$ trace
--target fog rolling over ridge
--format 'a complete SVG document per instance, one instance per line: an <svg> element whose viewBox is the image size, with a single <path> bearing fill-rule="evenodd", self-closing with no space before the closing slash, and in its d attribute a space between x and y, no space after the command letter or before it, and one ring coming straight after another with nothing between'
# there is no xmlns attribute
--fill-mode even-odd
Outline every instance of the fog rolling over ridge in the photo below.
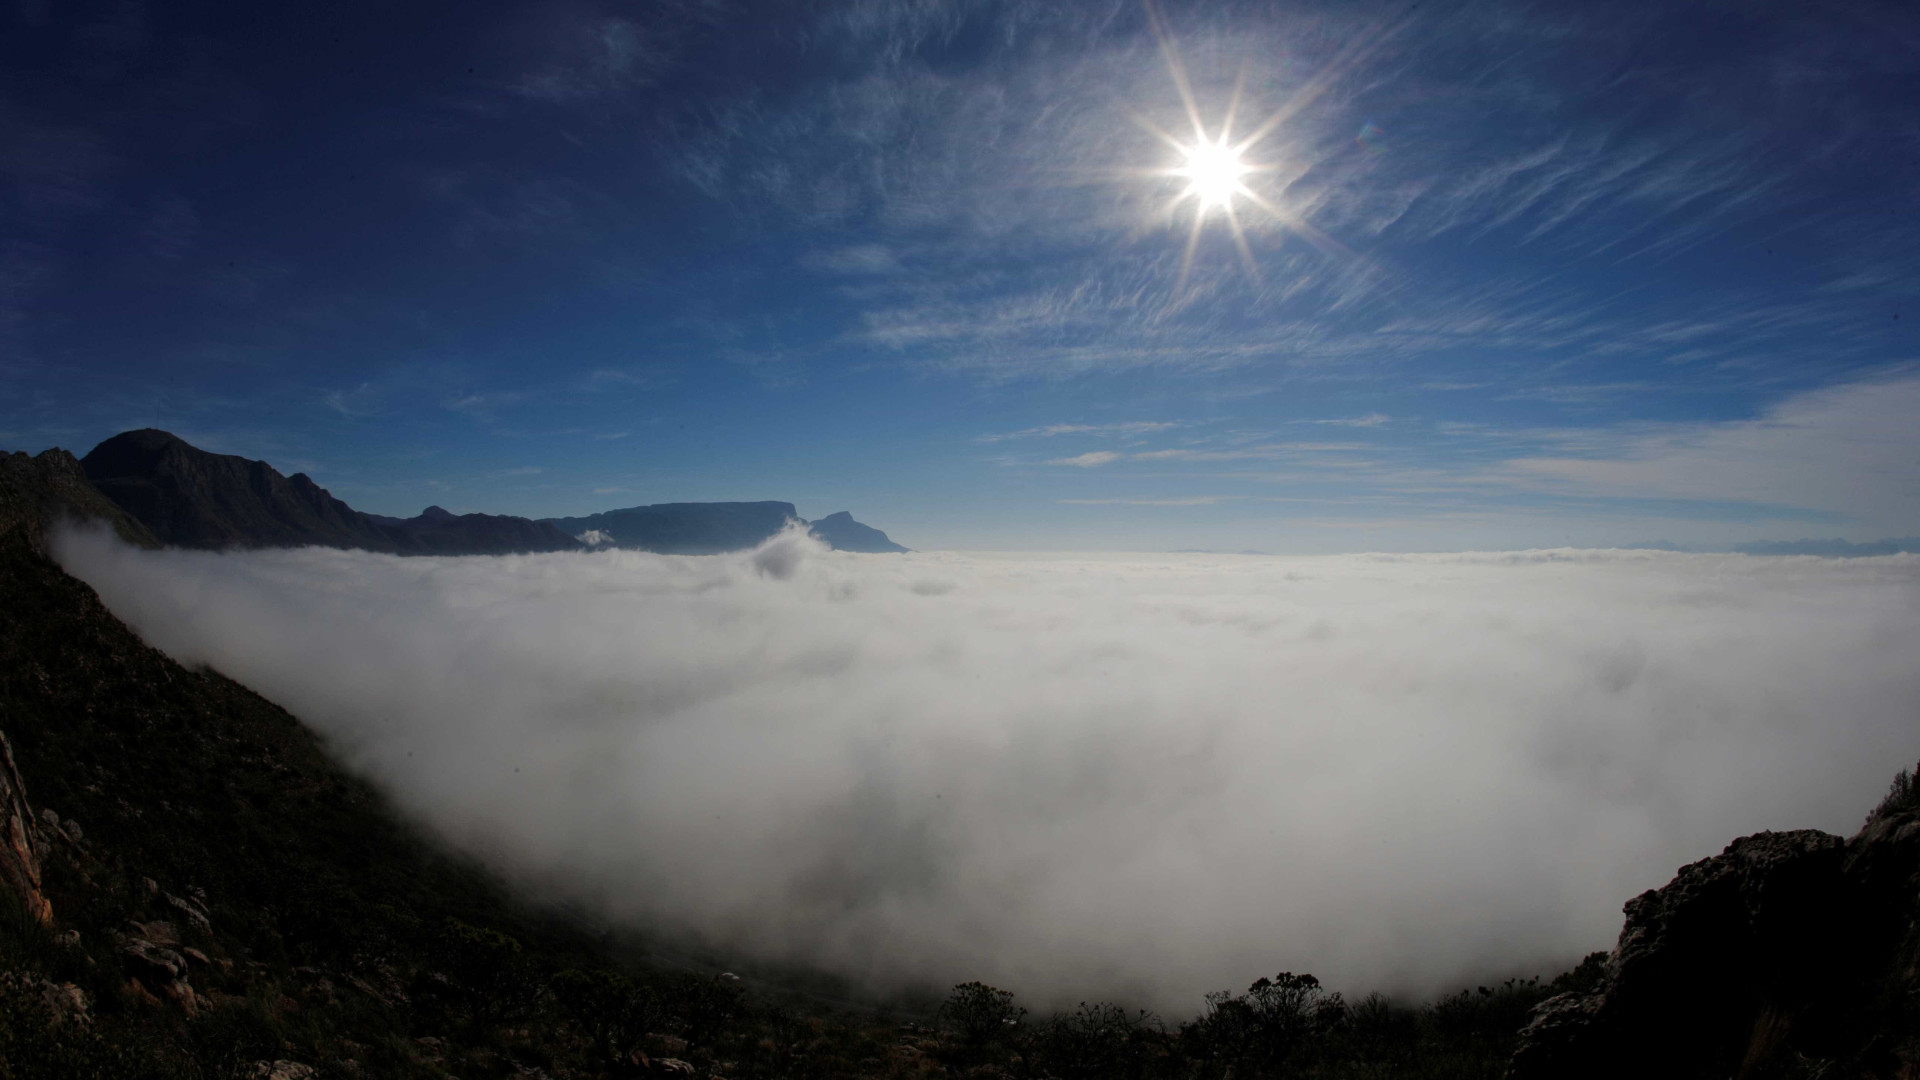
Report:
<svg viewBox="0 0 1920 1080"><path fill-rule="evenodd" d="M1892 771L1920 753L1920 556L1837 561L1624 551L1380 557L847 555L792 532L739 556L675 557L623 551L482 558L407 558L323 549L232 554L133 551L95 533L64 536L60 558L156 646L240 679L313 724L449 839L647 926L697 933L747 955L804 962L884 986L988 979L1037 1001L1119 997L1188 1015L1203 993L1284 969L1314 972L1339 989L1435 990L1455 980L1550 965L1611 944L1623 900L1748 831L1809 826L1850 833Z"/></svg>

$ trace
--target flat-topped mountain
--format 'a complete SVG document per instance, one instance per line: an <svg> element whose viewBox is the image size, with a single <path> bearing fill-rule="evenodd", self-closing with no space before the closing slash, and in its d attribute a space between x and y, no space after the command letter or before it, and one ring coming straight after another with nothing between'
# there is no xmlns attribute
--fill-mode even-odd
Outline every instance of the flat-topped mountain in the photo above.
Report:
<svg viewBox="0 0 1920 1080"><path fill-rule="evenodd" d="M167 432L147 429L122 433L99 444L80 462L93 486L167 545L196 548L239 548L321 546L403 554L500 554L578 550L579 543L563 533L525 518L479 514L453 515L435 506L416 518L402 519L359 513L302 474L285 477L266 462L206 452Z"/></svg>

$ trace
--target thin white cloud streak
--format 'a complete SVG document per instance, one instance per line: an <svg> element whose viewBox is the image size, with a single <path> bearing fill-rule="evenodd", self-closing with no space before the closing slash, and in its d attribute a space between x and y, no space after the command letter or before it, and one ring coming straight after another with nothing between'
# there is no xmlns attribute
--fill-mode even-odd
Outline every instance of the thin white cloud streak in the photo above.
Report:
<svg viewBox="0 0 1920 1080"><path fill-rule="evenodd" d="M1616 496L1723 500L1824 511L1891 534L1903 534L1920 521L1920 440L1916 436L1915 417L1920 415L1920 375L1905 371L1891 377L1826 388L1791 397L1756 420L1676 425L1612 436L1600 451L1589 456L1533 456L1507 462L1507 475L1562 490Z"/></svg>
<svg viewBox="0 0 1920 1080"><path fill-rule="evenodd" d="M1357 417L1308 420L1298 421L1303 423L1332 426L1341 426L1363 428L1376 427L1390 423L1392 418L1385 414L1377 412L1372 412Z"/></svg>
<svg viewBox="0 0 1920 1080"><path fill-rule="evenodd" d="M888 987L984 978L1042 1003L1108 995L1189 1014L1201 993L1283 969L1313 971L1339 988L1428 990L1496 972L1541 970L1612 942L1623 901L1745 832L1803 826L1850 831L1898 765L1916 756L1920 556L1841 561L1608 552L1402 557L841 555L790 533L752 554L692 559L627 552L486 559L409 559L317 549L230 554L131 551L102 536L66 536L60 557L150 641L187 663L208 663L290 708L452 842L640 925L695 933L751 957L803 962Z"/></svg>
<svg viewBox="0 0 1920 1080"><path fill-rule="evenodd" d="M1225 495L1204 495L1196 496L1161 498L1064 498L1056 501L1065 505L1111 505L1169 507L1213 506L1222 502L1243 500L1247 496Z"/></svg>
<svg viewBox="0 0 1920 1080"><path fill-rule="evenodd" d="M1121 458L1121 454L1111 451L1093 451L1073 456L1048 460L1049 465L1089 468L1105 465Z"/></svg>
<svg viewBox="0 0 1920 1080"><path fill-rule="evenodd" d="M982 434L975 441L987 443L1018 439L1067 435L1102 436L1133 436L1151 434L1184 426L1179 422L1151 421L1134 421L1103 424L1087 424L1061 423L1029 428L1011 432Z"/></svg>

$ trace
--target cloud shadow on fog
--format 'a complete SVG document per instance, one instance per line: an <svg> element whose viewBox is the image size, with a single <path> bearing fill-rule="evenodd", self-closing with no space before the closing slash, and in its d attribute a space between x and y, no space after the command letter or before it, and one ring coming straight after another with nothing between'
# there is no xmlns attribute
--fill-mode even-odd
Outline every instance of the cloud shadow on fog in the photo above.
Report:
<svg viewBox="0 0 1920 1080"><path fill-rule="evenodd" d="M1850 832L1895 764L1913 758L1920 556L1828 562L1637 551L1338 557L844 555L793 533L739 556L674 557L622 551L500 558L409 558L317 549L230 554L132 551L96 534L63 536L60 559L150 641L185 662L209 664L292 709L447 840L640 927L697 936L746 957L811 965L885 990L986 978L1037 1001L1124 997L1184 1015L1203 993L1281 969L1314 971L1337 988L1426 992L1497 970L1541 970L1612 942L1622 901L1746 831L1811 826Z"/></svg>

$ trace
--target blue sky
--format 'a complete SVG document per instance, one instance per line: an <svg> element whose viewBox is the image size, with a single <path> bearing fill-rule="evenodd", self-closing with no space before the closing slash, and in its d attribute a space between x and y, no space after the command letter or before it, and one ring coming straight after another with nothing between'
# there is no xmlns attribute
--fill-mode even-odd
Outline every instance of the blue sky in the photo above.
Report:
<svg viewBox="0 0 1920 1080"><path fill-rule="evenodd" d="M1920 535L1920 309L1920 127L1920 15L1907 4L1161 4L1131 2L533 3L142 6L15 0L0 51L0 446L79 451L126 427L164 426L203 446L302 470L360 509L412 514L425 505L542 516L674 500L786 498L809 517L847 508L913 547L1331 550L1487 548ZM1197 215L1175 144L1194 140L1180 74L1209 138L1272 126L1243 152L1245 190Z"/></svg>

